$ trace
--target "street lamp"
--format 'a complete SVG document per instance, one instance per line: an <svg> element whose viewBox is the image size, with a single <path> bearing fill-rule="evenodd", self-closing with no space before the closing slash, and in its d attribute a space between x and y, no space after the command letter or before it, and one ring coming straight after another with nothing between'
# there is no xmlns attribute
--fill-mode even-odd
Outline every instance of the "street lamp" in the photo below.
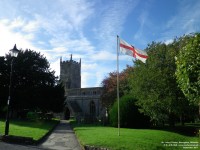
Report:
<svg viewBox="0 0 200 150"><path fill-rule="evenodd" d="M17 56L19 52L20 51L16 48L16 44L15 44L13 49L10 50L10 52L12 59L11 57L12 61L11 59L11 64L10 79L9 90L9 94L7 104L7 113L6 117L5 130L5 135L8 135L9 131L9 121L10 107L11 93L12 78L13 65L13 61L16 56L17 58Z"/></svg>

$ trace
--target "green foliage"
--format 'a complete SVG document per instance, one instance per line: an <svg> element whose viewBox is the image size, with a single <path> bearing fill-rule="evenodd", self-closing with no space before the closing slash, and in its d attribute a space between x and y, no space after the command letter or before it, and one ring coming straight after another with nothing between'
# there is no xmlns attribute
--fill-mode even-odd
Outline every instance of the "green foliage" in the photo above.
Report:
<svg viewBox="0 0 200 150"><path fill-rule="evenodd" d="M105 78L102 82L103 92L101 96L101 100L103 105L108 109L110 109L114 103L116 98L117 98L117 72L111 72L108 77ZM119 95L120 97L129 92L130 88L129 89L128 77L129 71L130 73L133 69L133 67L127 66L127 68L120 73L119 74Z"/></svg>
<svg viewBox="0 0 200 150"><path fill-rule="evenodd" d="M177 57L176 63L177 67L176 73L177 81L181 89L186 97L188 98L191 103L195 104L199 104L200 102L200 33L196 33L196 34L190 36L190 38L185 46L181 48L180 54Z"/></svg>
<svg viewBox="0 0 200 150"><path fill-rule="evenodd" d="M64 99L64 88L58 84L57 78L54 74L54 71L51 71L49 63L45 57L39 53L31 50L20 50L18 57L13 59L13 66L11 94L11 99L10 103L12 110L16 112L20 112L25 109L29 109L30 111L39 110L45 112L53 111L56 112L61 112L63 107ZM4 57L0 57L0 81L2 81L0 85L0 97L2 101L0 108L2 110L7 104L8 92L10 69L10 64L12 59L9 53Z"/></svg>
<svg viewBox="0 0 200 150"><path fill-rule="evenodd" d="M131 94L133 97L137 99L136 105L139 106L141 112L151 117L151 120L157 124L162 124L169 123L172 127L178 119L183 123L190 120L193 121L197 113L196 105L200 102L200 34L198 33L195 34L185 35L179 38L175 38L173 42L169 44L167 44L160 42L153 42L145 49L149 56L145 65L140 61L136 60L134 63L134 67L126 68L120 75L120 97L127 94ZM116 99L116 72L108 74L111 75L104 79L102 83L104 90L102 97L102 102L107 108L111 108L111 107ZM116 116L112 115L111 119L116 120ZM116 103L112 109L115 107Z"/></svg>
<svg viewBox="0 0 200 150"><path fill-rule="evenodd" d="M9 69L7 65L5 57L0 57L0 102L1 100L0 104L1 102L0 107L0 117L4 117L7 109L5 106L6 106L8 97L7 98L8 92L9 76L8 69Z"/></svg>
<svg viewBox="0 0 200 150"><path fill-rule="evenodd" d="M141 107L141 112L151 117L151 120L159 123L163 123L167 121L170 125L174 125L176 119L185 116L186 112L191 109L187 100L177 84L175 74L176 69L175 60L175 56L177 56L179 52L181 47L185 46L189 37L185 36L178 39L174 39L172 43L167 45L164 43L156 43L154 42L147 47L146 50L149 56L146 65L139 61L135 61L135 65L134 70L129 77L131 85L131 92L138 100L137 105Z"/></svg>
<svg viewBox="0 0 200 150"><path fill-rule="evenodd" d="M149 127L150 125L150 121L149 117L145 116L143 115L145 114L140 113L137 106L135 104L136 100L131 96L127 95L120 98L120 126L123 127L127 127L129 128L134 127L138 128ZM118 123L118 102L115 102L112 108L109 113L110 123L113 126L117 127Z"/></svg>
<svg viewBox="0 0 200 150"><path fill-rule="evenodd" d="M38 120L39 118L38 114L35 112L28 112L27 115L27 119L32 120Z"/></svg>

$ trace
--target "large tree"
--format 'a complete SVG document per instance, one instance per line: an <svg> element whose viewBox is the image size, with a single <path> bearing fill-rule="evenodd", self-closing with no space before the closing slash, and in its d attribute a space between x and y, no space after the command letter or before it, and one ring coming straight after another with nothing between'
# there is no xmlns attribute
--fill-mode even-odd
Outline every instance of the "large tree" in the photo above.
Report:
<svg viewBox="0 0 200 150"><path fill-rule="evenodd" d="M7 103L8 93L8 89L7 91L9 84L8 86L9 82L8 83L9 79L9 74L8 69L9 69L7 64L6 61L5 57L0 57L0 117L2 117L6 110L6 107L5 107Z"/></svg>
<svg viewBox="0 0 200 150"><path fill-rule="evenodd" d="M120 98L120 125L121 127L134 128L138 128L149 127L150 125L150 118L146 116L140 112L138 106L135 105L135 103L137 100L133 97L129 95L125 95ZM118 104L119 103L115 102L109 112L109 117L110 125L117 127L118 121Z"/></svg>
<svg viewBox="0 0 200 150"><path fill-rule="evenodd" d="M192 104L196 104L196 105L200 103L200 33L198 33L190 35L190 38L185 46L181 48L180 54L177 57L176 63L177 67L176 74L177 80L180 87L184 94Z"/></svg>
<svg viewBox="0 0 200 150"><path fill-rule="evenodd" d="M108 77L105 78L102 82L103 92L101 98L103 105L108 109L110 109L116 100L117 96L117 72L111 72ZM128 66L127 67L127 68L120 73L119 74L119 95L120 97L129 92L129 90L128 77L129 71L130 73L133 69L132 67Z"/></svg>
<svg viewBox="0 0 200 150"><path fill-rule="evenodd" d="M146 64L139 61L135 61L134 72L130 75L130 80L132 88L131 92L138 100L137 104L141 107L141 111L145 114L151 117L152 120L159 123L167 121L172 125L174 125L175 119L177 117L182 117L187 114L184 112L189 109L189 105L186 99L177 84L175 76L176 67L175 62L175 56L179 53L180 47L186 44L187 38L174 39L173 43L167 45L164 43L156 43L154 42L147 47L146 49L148 53L149 57Z"/></svg>
<svg viewBox="0 0 200 150"><path fill-rule="evenodd" d="M46 58L38 52L30 50L20 50L17 58L14 58L13 62L12 89L12 95L11 104L12 110L19 111L26 109L32 110L51 111L62 111L62 108L64 100L64 92L63 88L59 85L57 85L57 77L55 77L54 72L50 70L50 65ZM4 75L3 79L9 84L9 75L10 69L11 57L9 53L6 57L5 62L6 66ZM8 85L6 84L4 89L8 89Z"/></svg>

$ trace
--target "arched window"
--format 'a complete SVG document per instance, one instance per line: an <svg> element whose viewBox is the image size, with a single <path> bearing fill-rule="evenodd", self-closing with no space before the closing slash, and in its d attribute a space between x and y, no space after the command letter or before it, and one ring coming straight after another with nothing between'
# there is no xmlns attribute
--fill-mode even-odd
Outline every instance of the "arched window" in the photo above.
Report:
<svg viewBox="0 0 200 150"><path fill-rule="evenodd" d="M94 101L91 101L90 104L90 115L93 115L94 116L96 112L95 104Z"/></svg>

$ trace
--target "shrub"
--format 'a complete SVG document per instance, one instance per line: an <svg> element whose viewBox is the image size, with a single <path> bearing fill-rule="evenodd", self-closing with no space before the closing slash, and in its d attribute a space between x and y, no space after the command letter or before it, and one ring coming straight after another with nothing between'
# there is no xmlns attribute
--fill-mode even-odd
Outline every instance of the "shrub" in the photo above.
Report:
<svg viewBox="0 0 200 150"><path fill-rule="evenodd" d="M120 98L120 125L121 127L134 128L145 128L150 126L150 118L139 112L139 108L135 105L136 99L135 99L131 96L127 95ZM109 119L111 126L117 127L118 123L118 104L119 103L115 102L109 113Z"/></svg>
<svg viewBox="0 0 200 150"><path fill-rule="evenodd" d="M27 119L31 120L35 120L39 119L39 117L37 113L35 112L28 112L27 115Z"/></svg>

